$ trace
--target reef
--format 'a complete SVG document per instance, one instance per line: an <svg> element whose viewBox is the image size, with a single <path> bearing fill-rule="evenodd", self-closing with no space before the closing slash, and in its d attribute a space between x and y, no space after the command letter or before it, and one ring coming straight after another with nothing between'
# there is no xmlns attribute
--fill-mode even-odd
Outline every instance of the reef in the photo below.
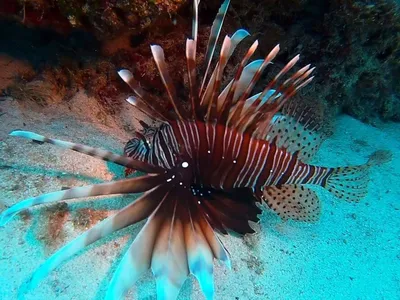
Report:
<svg viewBox="0 0 400 300"><path fill-rule="evenodd" d="M90 26L86 23L72 26L60 21L68 15L65 7L61 5L64 1L25 1L25 6L16 1L8 0L0 4L0 53L9 57L7 64L15 64L22 60L31 67L12 74L12 83L1 86L0 99L12 99L21 102L36 102L41 106L69 100L81 89L100 103L107 113L114 114L119 112L121 96L129 91L117 76L117 70L124 67L131 69L139 77L143 77L146 84L155 89L162 86L157 75L156 68L152 60L149 46L151 40L163 44L168 55L172 54L173 61L177 71L173 73L179 75L183 74L182 64L185 63L182 41L191 20L175 14L185 2L181 0L167 1L85 1L94 7L96 2L103 3L100 11L124 6L125 15L121 13L120 18L126 20L123 27L105 25L110 22L103 18L98 20L87 16L81 18L93 20ZM137 24L127 24L128 13L137 14L141 21ZM23 9L41 14L40 22L29 21L38 18L30 15L23 16ZM80 7L79 1L70 1L68 6L72 11L73 3ZM184 14L191 12L187 5ZM14 39L8 39L11 31ZM40 92L37 96L33 94L35 90ZM92 8L87 13L95 14ZM181 21L176 25L176 18ZM51 91L52 95L46 92Z"/></svg>
<svg viewBox="0 0 400 300"><path fill-rule="evenodd" d="M98 39L107 39L115 36L123 32L128 32L137 34L152 24L153 20L163 13L167 13L173 15L186 0L165 0L161 1L153 0L124 0L120 1L110 0L4 0L0 5L0 14L12 17L29 26L50 27L61 33L67 33L76 28L90 31L95 34Z"/></svg>
<svg viewBox="0 0 400 300"><path fill-rule="evenodd" d="M384 120L400 121L400 96L398 80L400 73L400 18L398 4L390 0L367 1L337 0L318 1L290 0L270 1L266 4L262 1L243 1L233 0L232 6L236 14L236 19L242 26L260 34L260 48L264 53L279 41L283 53L277 58L283 62L301 52L302 61L313 63L316 67L316 77L310 89L304 97L313 104L315 99L325 101L326 107L321 108L330 115L340 112L345 112L365 122L373 122L378 118Z"/></svg>
<svg viewBox="0 0 400 300"><path fill-rule="evenodd" d="M0 14L3 18L4 32L14 31L14 42L8 44L6 34L0 34L0 51L12 57L29 61L36 73L29 76L19 74L11 87L3 91L3 96L18 97L17 85L28 84L21 92L26 92L44 82L50 86L46 89L56 91L58 98L67 101L80 89L97 99L109 114L117 114L119 108L118 101L129 91L116 76L116 70L128 67L153 93L163 88L149 49L150 42L159 44L164 48L170 71L176 82L185 77L184 45L182 41L190 34L191 1L183 0L156 1L152 0L121 1L77 0L72 1L56 0L51 1L33 0L7 0L0 3ZM253 38L260 38L258 56L266 53L279 42L282 50L270 72L265 74L264 82L290 58L300 52L302 64L311 63L316 67L314 82L299 96L298 101L312 107L315 113L326 120L332 120L334 115L343 112L369 123L373 123L379 119L386 121L400 121L400 86L398 80L400 73L400 18L398 4L391 0L366 1L340 0L315 1L305 0L253 1L233 0L223 34L228 33L239 26L253 32ZM213 21L206 16L214 16L219 7L221 1L202 1L200 7L205 17L201 18L199 38L201 53L206 44L208 30ZM56 102L50 97L41 94L36 97L41 106L46 104L45 98L50 98L49 103ZM234 66L243 53L239 52L232 60Z"/></svg>

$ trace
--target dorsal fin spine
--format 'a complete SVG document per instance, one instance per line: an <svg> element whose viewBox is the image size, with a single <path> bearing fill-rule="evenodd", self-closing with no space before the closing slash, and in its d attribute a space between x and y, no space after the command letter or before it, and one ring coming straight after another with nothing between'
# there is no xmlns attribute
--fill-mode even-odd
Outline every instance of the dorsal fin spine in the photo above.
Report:
<svg viewBox="0 0 400 300"><path fill-rule="evenodd" d="M218 61L217 64L213 71L205 89L200 101L200 107L206 107L209 103L213 96L212 94L214 89L217 78L217 73L218 69L221 64ZM224 55L221 50L221 56L222 54L226 57L225 62L223 66L223 70L226 66L227 62L240 42L245 38L250 35L247 31L242 29L235 32L230 39L230 46L229 51L225 51ZM219 104L222 93L217 97L217 107L222 106ZM224 48L224 43L223 46Z"/></svg>
<svg viewBox="0 0 400 300"><path fill-rule="evenodd" d="M233 97L239 80L244 69L247 63L250 58L254 53L258 46L258 40L256 40L251 46L242 60L236 73L232 84L225 99L220 111L218 114L218 119L222 122L226 122L228 121L229 111L231 107L233 101Z"/></svg>
<svg viewBox="0 0 400 300"><path fill-rule="evenodd" d="M196 82L196 63L197 49L198 27L198 11L200 0L193 0L193 8L192 31L192 39L187 39L186 46L186 52L188 73L190 93L191 107L191 115L192 119L196 119L196 113L198 110L198 96L196 90L197 83Z"/></svg>
<svg viewBox="0 0 400 300"><path fill-rule="evenodd" d="M165 58L163 49L158 45L151 45L151 50L158 69L160 75L165 87L170 101L176 114L181 121L183 120L181 113L177 104L176 92L172 80L170 76L165 62Z"/></svg>
<svg viewBox="0 0 400 300"><path fill-rule="evenodd" d="M196 41L192 39L187 39L186 44L186 56L187 60L188 78L190 94L191 109L192 115L192 119L196 119L196 111L198 111L198 96L196 92Z"/></svg>
<svg viewBox="0 0 400 300"><path fill-rule="evenodd" d="M299 59L299 55L296 55L293 59L288 62L285 66L270 82L264 89L259 98L255 101L254 105L256 104L258 105L271 88L275 85L279 78L285 74L296 64ZM277 50L275 50L276 47L270 52L274 54L272 59L276 56L279 50L279 45L277 45Z"/></svg>
<svg viewBox="0 0 400 300"><path fill-rule="evenodd" d="M295 95L297 91L312 81L313 77L306 79L311 73L315 68L312 68L306 72L290 85L286 89L285 91L282 91L283 87L283 83L274 94L281 90L282 94L274 103L270 104L267 102L262 105L259 109L258 123L261 118L265 119L260 123L260 126L254 135L255 137L264 136L268 133L268 125L273 117L282 107L289 99Z"/></svg>
<svg viewBox="0 0 400 300"><path fill-rule="evenodd" d="M159 112L153 107L148 104L142 99L138 97L131 96L126 99L126 101L137 108L152 119L165 123L169 121L168 120L163 114Z"/></svg>
<svg viewBox="0 0 400 300"><path fill-rule="evenodd" d="M223 43L221 51L220 58L219 62L217 66L216 79L213 89L211 98L208 104L207 114L205 119L208 121L210 120L212 115L215 116L215 112L213 115L211 112L212 106L216 107L217 95L218 92L221 84L222 74L227 62L231 47L231 39L227 36L226 36Z"/></svg>
<svg viewBox="0 0 400 300"><path fill-rule="evenodd" d="M263 91L256 100L255 100L251 106L253 107L253 109L257 108L260 103L272 86L272 83L270 83ZM278 53L280 49L280 45L278 44L273 48L267 56L265 60L268 62L272 62L272 61L276 56Z"/></svg>
<svg viewBox="0 0 400 300"><path fill-rule="evenodd" d="M140 99L142 101L155 110L156 110L161 114L167 119L169 119L168 114L168 112L162 106L158 105L158 104L155 98L150 94L144 91L140 86L138 82L134 79L133 75L129 70L123 69L118 72L119 76L123 79L124 82L126 82L135 94L136 98ZM151 105L147 103L150 101Z"/></svg>
<svg viewBox="0 0 400 300"><path fill-rule="evenodd" d="M286 80L283 84L284 86L288 85L291 81L296 80L301 76L307 71L308 71L311 65L309 64L305 66L297 71L293 76Z"/></svg>
<svg viewBox="0 0 400 300"><path fill-rule="evenodd" d="M198 9L200 1L201 0L194 0L193 3L193 12L192 29L192 38L195 42L197 45L198 29Z"/></svg>
<svg viewBox="0 0 400 300"><path fill-rule="evenodd" d="M210 67L213 56L215 49L220 33L230 2L230 0L225 0L221 6L215 19L212 26L208 43L205 57L206 65L206 69L202 83L199 92L199 96L201 97Z"/></svg>
<svg viewBox="0 0 400 300"><path fill-rule="evenodd" d="M233 123L237 123L237 128L238 128L242 127L243 123L245 123L248 118L240 118L245 102L245 101L249 96L255 85L259 79L262 73L267 66L275 56L276 55L270 55L271 53L267 55L263 62L257 71L254 75L251 81L245 91L239 99L238 101L238 105L236 108L235 114L233 115L232 120ZM235 120L239 119L239 121Z"/></svg>
<svg viewBox="0 0 400 300"><path fill-rule="evenodd" d="M280 110L285 102L296 94L298 90L310 83L313 79L314 77L312 76L296 87L292 86L290 92L279 102L274 110L272 115L275 115L276 112ZM265 120L263 123L264 123L264 126L262 126L263 130L261 134L262 136L266 136L268 132L268 125L270 121Z"/></svg>

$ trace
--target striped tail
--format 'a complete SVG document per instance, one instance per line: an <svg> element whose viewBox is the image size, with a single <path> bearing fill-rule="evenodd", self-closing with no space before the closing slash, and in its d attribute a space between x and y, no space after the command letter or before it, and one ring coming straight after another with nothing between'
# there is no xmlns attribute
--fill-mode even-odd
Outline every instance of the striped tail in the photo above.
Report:
<svg viewBox="0 0 400 300"><path fill-rule="evenodd" d="M367 163L359 166L355 166L332 168L325 168L309 165L301 164L296 169L293 176L280 185L270 185L264 186L260 196L262 200L267 206L278 214L281 218L309 222L314 222L318 220L321 212L321 206L320 201L316 193L311 189L307 187L308 184L313 185L319 185L325 188L334 195L349 202L358 202L367 195L368 189L368 184L370 179L369 172L371 167L385 163L391 159L391 153L387 151L376 151L370 157Z"/></svg>

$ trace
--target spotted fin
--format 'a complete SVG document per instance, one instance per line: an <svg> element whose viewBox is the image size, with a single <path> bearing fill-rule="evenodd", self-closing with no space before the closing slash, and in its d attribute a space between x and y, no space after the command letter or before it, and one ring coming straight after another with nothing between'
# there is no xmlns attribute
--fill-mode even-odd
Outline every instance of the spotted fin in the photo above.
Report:
<svg viewBox="0 0 400 300"><path fill-rule="evenodd" d="M327 178L323 181L322 186L338 198L350 202L358 202L366 196L368 192L368 186L370 179L369 172L370 174L370 168L387 162L391 160L392 156L390 151L378 150L371 154L366 164L357 166L340 167L331 169Z"/></svg>
<svg viewBox="0 0 400 300"><path fill-rule="evenodd" d="M303 162L308 162L312 159L319 149L324 137L324 135L314 130L314 128L302 123L299 119L286 115L276 115L273 119L268 129L266 140L271 141L275 140L278 147L286 148L290 154L298 153L298 159Z"/></svg>
<svg viewBox="0 0 400 300"><path fill-rule="evenodd" d="M338 198L342 199L349 202L358 202L367 195L368 191L369 175L369 171L370 167L367 163L366 165L334 168L332 172L328 178L323 186L330 192Z"/></svg>
<svg viewBox="0 0 400 300"><path fill-rule="evenodd" d="M321 211L320 201L314 191L302 185L292 184L294 185L270 186L266 187L263 191L262 200L283 219L292 219L297 221L314 222L319 219Z"/></svg>

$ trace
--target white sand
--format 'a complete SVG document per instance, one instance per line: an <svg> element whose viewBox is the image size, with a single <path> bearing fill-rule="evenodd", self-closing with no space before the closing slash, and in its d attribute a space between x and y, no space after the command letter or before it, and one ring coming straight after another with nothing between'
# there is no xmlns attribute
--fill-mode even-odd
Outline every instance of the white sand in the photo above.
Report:
<svg viewBox="0 0 400 300"><path fill-rule="evenodd" d="M389 149L395 154L391 163L373 169L369 196L360 204L343 203L321 190L323 213L319 223L311 225L290 222L284 223L270 213L265 213L260 224L261 232L245 241L229 237L223 238L231 254L233 270L229 271L222 267L216 267L215 273L216 299L400 299L400 180L400 124L388 124L376 129L361 123L349 117L340 117L334 136L324 143L317 160L320 165L333 166L364 163L371 152L380 149ZM58 190L62 187L89 184L122 176L122 169L92 158L70 151L66 151L47 144L40 145L24 140L7 136L8 132L14 129L32 130L42 134L120 152L129 135L121 127L135 126L128 123L131 110L125 109L123 122L117 122L100 110L95 102L81 93L66 106L32 111L30 107L21 109L15 102L0 102L0 108L6 113L0 117L0 165L11 165L11 169L0 169L0 200L5 205L10 205L30 196ZM129 197L115 197L102 200L70 203L71 214L67 216L63 229L64 237L49 245L38 239L47 233L43 207L32 209L32 220L24 221L17 217L0 230L0 299L16 299L18 288L45 259L59 247L83 231L72 224L74 210L84 207L115 210L129 202ZM25 295L25 299L102 299L112 275L110 268L116 268L116 260L137 231L136 226L123 231L108 239L108 243L99 242L62 266L45 279L39 287ZM155 283L149 272L128 295L129 299L155 299ZM179 299L203 299L195 280L187 280ZM98 114L104 117L99 125Z"/></svg>

